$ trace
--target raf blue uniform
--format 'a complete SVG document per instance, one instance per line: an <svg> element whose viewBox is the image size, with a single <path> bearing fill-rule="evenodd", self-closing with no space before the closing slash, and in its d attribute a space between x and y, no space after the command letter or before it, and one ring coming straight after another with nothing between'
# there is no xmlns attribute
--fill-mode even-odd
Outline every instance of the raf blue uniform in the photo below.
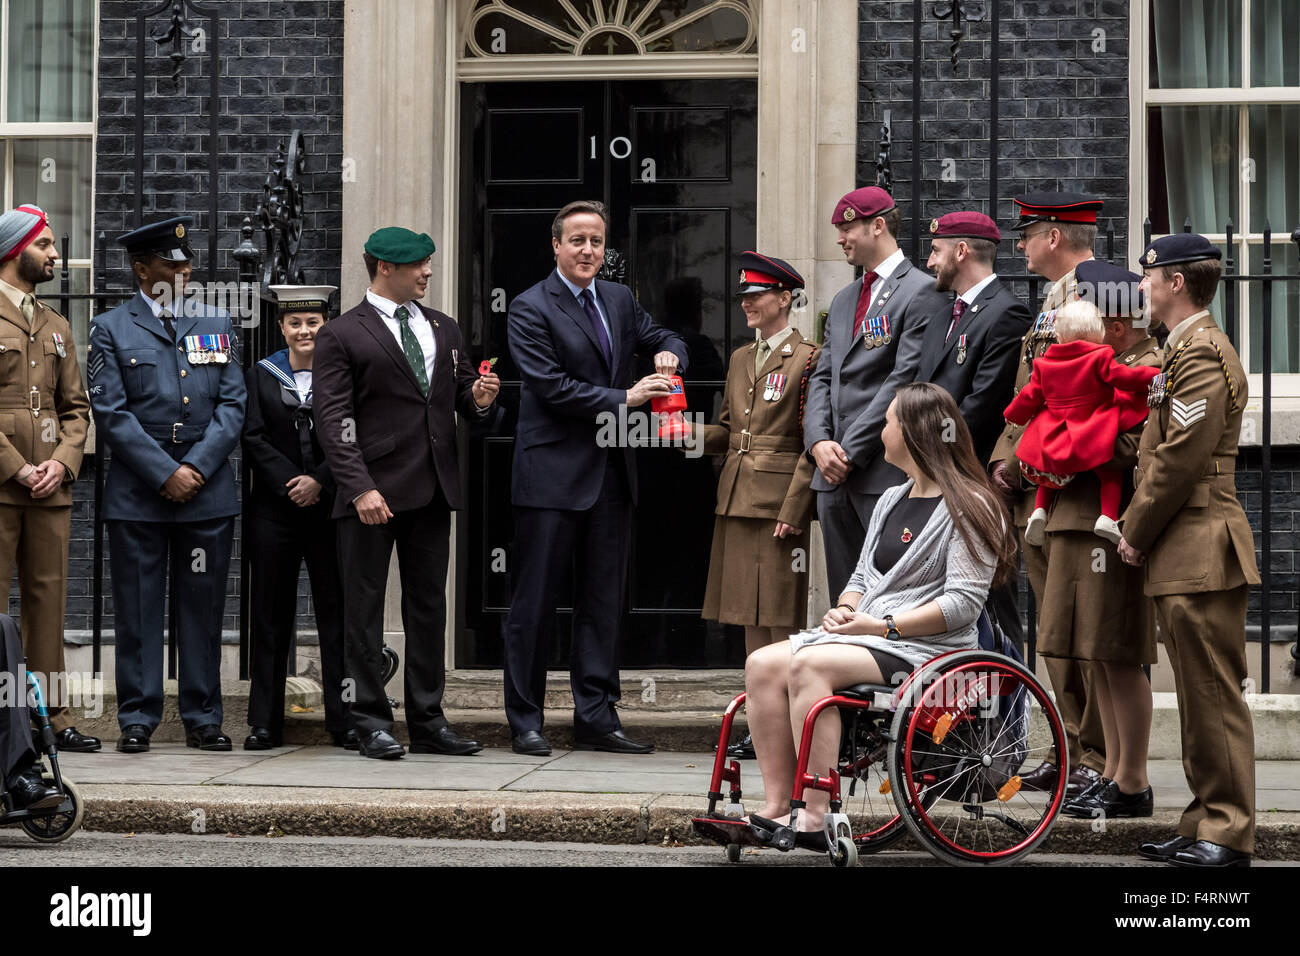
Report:
<svg viewBox="0 0 1300 956"><path fill-rule="evenodd" d="M177 566L179 712L188 732L221 725L220 641L235 515L240 511L229 456L240 440L247 390L232 346L224 351L225 362L214 359L219 348L201 355L187 349L186 337L218 335L233 343L232 321L225 312L196 302L177 309L174 341L148 299L141 293L93 320L87 364L90 397L98 434L112 454L102 506L110 543L116 643L116 678L120 727L142 727L151 734L161 720L163 705L163 631L169 550ZM163 497L161 487L183 462L198 470L205 482L194 497L182 504Z"/></svg>

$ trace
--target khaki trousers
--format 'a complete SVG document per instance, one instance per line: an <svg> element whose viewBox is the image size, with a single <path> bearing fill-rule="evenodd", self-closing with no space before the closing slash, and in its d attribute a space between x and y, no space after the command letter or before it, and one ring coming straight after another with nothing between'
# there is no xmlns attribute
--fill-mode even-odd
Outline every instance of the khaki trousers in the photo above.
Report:
<svg viewBox="0 0 1300 956"><path fill-rule="evenodd" d="M1255 776L1253 722L1243 695L1246 680L1245 625L1249 585L1228 590L1154 597L1157 619L1174 674L1179 711L1184 774L1194 797L1182 814L1178 832L1181 836L1211 842L1250 855L1254 850Z"/></svg>
<svg viewBox="0 0 1300 956"><path fill-rule="evenodd" d="M71 506L34 506L0 505L0 578L7 590L16 566L19 580L21 631L27 669L40 675L53 729L58 732L73 724L65 705L50 698L50 675L58 674L58 688L65 688L64 629Z"/></svg>
<svg viewBox="0 0 1300 956"><path fill-rule="evenodd" d="M1104 733L1095 695L1092 691L1092 671L1096 664L1069 659L1045 657L1047 670L1066 734L1070 767L1087 766L1100 774L1105 768ZM1036 608L1041 608L1046 583L1048 550L1022 542L1022 552L1031 588L1034 593Z"/></svg>

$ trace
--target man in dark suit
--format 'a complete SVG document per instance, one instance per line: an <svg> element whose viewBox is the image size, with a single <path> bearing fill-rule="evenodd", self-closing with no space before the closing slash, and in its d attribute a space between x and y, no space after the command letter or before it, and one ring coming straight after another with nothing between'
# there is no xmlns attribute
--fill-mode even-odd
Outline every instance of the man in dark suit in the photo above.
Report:
<svg viewBox="0 0 1300 956"><path fill-rule="evenodd" d="M382 682L383 608L391 551L397 548L402 590L402 617L406 640L405 693L407 722L413 753L473 754L482 747L450 729L441 706L444 684L445 585L449 553L450 511L462 507L454 412L476 421L486 417L500 386L496 374L478 375L469 359L458 325L448 316L419 304L427 287L434 244L429 236L390 226L372 233L363 249L371 284L362 303L320 329L314 362L314 417L321 445L338 487L333 508L343 582L345 671L354 684L351 711L362 756L394 760L406 752L392 735L393 715Z"/></svg>
<svg viewBox="0 0 1300 956"><path fill-rule="evenodd" d="M881 492L906 480L902 472L884 460L881 437L886 411L898 387L915 381L927 320L948 310L947 301L935 291L933 280L907 260L896 242L902 217L889 193L876 186L854 189L839 201L831 218L848 263L865 269L862 279L856 279L834 296L827 317L823 354L809 382L803 427L807 453L818 467L812 486L817 493L817 513L825 544L828 577L832 594L843 589L858 561L870 517Z"/></svg>
<svg viewBox="0 0 1300 956"><path fill-rule="evenodd" d="M607 216L602 203L581 200L561 208L551 227L557 270L512 301L508 319L509 346L522 381L512 478L516 547L512 602L505 633L505 701L516 753L550 754L550 746L543 734L546 673L551 629L566 568L572 568L574 585L571 680L575 706L574 733L577 749L648 754L654 745L624 736L615 705L620 696L617 649L627 566L631 508L636 500L636 470L632 450L624 440L609 447L598 440L601 422L671 390L670 375L688 364L684 340L651 320L624 285L594 279L603 264ZM632 359L634 353L653 354L656 372L632 384Z"/></svg>
<svg viewBox="0 0 1300 956"><path fill-rule="evenodd" d="M1030 312L999 279L994 270L1001 233L993 220L979 212L953 212L931 221L932 248L927 267L935 274L937 291L956 293L948 322L940 314L928 326L916 380L939 384L953 396L971 433L978 458L985 462L1004 426L1003 410L1011 399L1019 357L1020 340L1031 324Z"/></svg>

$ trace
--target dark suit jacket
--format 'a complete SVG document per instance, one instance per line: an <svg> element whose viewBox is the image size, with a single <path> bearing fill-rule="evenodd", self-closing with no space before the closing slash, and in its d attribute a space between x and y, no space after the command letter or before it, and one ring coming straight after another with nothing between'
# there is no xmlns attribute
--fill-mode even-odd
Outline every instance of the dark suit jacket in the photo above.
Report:
<svg viewBox="0 0 1300 956"><path fill-rule="evenodd" d="M512 479L512 503L522 507L581 510L592 507L601 490L608 450L596 444L602 422L618 422L628 389L633 383L633 355L671 351L679 358L679 371L687 367L687 350L681 337L655 323L636 301L630 289L620 284L595 279L596 293L610 323L613 367L606 363L586 313L555 271L512 301L508 318L508 344L522 380ZM620 448L634 503L637 490L632 448ZM649 403L631 412L650 413Z"/></svg>
<svg viewBox="0 0 1300 956"><path fill-rule="evenodd" d="M946 311L935 315L927 329L916 381L928 381L942 386L953 396L971 433L977 456L981 462L986 461L1004 426L1003 411L1012 396L1019 358L1020 344L1032 321L1028 308L995 277L977 296L945 343L945 337L951 318L951 297ZM965 360L958 364L960 336L967 336Z"/></svg>
<svg viewBox="0 0 1300 956"><path fill-rule="evenodd" d="M485 417L472 400L471 388L479 376L467 354L458 324L446 315L420 305L421 312L431 323L437 351L427 397L422 395L414 373L391 331L365 298L358 306L326 324L318 334L313 366L314 414L317 435L338 489L333 511L335 519L355 513L351 502L366 491L378 489L393 513L421 508L432 501L439 486L452 510L463 506L456 442L456 410L473 421Z"/></svg>
<svg viewBox="0 0 1300 956"><path fill-rule="evenodd" d="M248 402L241 444L253 475L245 500L251 512L286 522L328 520L332 511L335 483L323 453L316 428L311 428L310 441L313 467L308 471L304 466L302 448L296 420L297 397L259 363L252 366L246 374ZM301 508L289 499L286 483L300 474L309 474L323 486L317 505ZM296 404L286 404L286 397L291 398Z"/></svg>

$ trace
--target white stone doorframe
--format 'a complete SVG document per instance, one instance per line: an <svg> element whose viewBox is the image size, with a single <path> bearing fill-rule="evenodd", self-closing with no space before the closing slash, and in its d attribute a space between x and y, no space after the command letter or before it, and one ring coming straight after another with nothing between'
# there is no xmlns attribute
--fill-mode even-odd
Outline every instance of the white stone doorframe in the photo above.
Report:
<svg viewBox="0 0 1300 956"><path fill-rule="evenodd" d="M400 224L433 235L437 247L427 304L455 316L459 193L459 85L464 79L485 80L682 76L755 76L759 84L757 234L759 248L788 260L807 278L809 305L794 318L801 331L809 335L834 293L853 277L838 248L828 219L838 197L858 184L855 178L858 84L858 0L754 0L759 25L757 57L716 57L690 54L687 70L661 56L642 58L629 70L626 58L539 57L513 67L513 72L485 72L486 62L460 64L461 27L475 0L346 0L344 36L342 306L346 309L363 296L367 280L359 258L366 235L382 225ZM384 622L386 639L405 658L400 616L400 593L395 567L390 575ZM828 604L820 538L814 534L807 540L813 584L810 610ZM447 575L448 625L446 639L448 670L454 666L454 576ZM454 557L457 521L453 518L451 553Z"/></svg>

